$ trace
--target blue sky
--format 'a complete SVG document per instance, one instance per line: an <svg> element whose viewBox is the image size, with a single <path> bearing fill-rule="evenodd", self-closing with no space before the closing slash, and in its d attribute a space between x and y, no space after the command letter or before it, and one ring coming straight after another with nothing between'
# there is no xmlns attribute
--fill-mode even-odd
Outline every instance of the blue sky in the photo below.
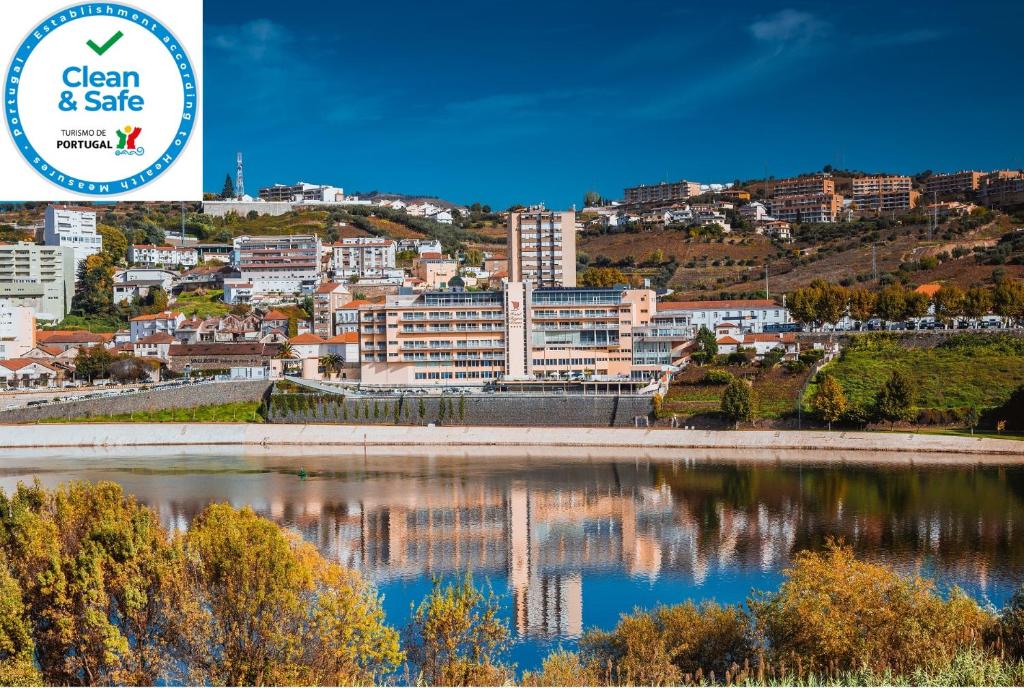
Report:
<svg viewBox="0 0 1024 688"><path fill-rule="evenodd" d="M205 188L218 192L240 149L246 156L246 190L276 182L312 181L343 186L348 192L377 190L441 196L457 202L481 201L497 207L544 201L551 207L568 207L590 189L618 199L625 185L683 178L707 182L815 171L827 163L857 169L905 172L1024 166L1024 89L1020 88L1020 30L1024 23L1024 4L1017 2L869 2L817 3L624 1L466 2L315 2L290 6L277 0L205 0Z"/></svg>

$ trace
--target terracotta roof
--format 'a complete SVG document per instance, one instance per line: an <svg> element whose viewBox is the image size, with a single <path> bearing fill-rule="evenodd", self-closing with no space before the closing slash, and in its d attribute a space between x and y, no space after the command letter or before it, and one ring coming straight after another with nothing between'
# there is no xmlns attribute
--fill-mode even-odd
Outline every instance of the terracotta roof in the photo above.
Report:
<svg viewBox="0 0 1024 688"><path fill-rule="evenodd" d="M289 339L290 344L319 344L324 343L324 339L317 335L312 333L303 333Z"/></svg>
<svg viewBox="0 0 1024 688"><path fill-rule="evenodd" d="M723 336L716 339L718 344L740 344L740 341L730 336Z"/></svg>
<svg viewBox="0 0 1024 688"><path fill-rule="evenodd" d="M273 356L281 350L281 346L276 344L268 344L240 342L242 343L215 343L193 344L172 344L169 349L169 355L173 357L202 356L252 356L256 355Z"/></svg>
<svg viewBox="0 0 1024 688"><path fill-rule="evenodd" d="M371 305L373 302L366 300L353 300L341 307L343 309L357 309L362 306L367 305Z"/></svg>
<svg viewBox="0 0 1024 688"><path fill-rule="evenodd" d="M49 363L45 359L23 358L10 359L0 360L0 366L12 371L16 371L33 364L41 365L52 370L57 370L55 366Z"/></svg>
<svg viewBox="0 0 1024 688"><path fill-rule="evenodd" d="M137 316L131 319L132 322L143 321L147 321L167 319L176 319L179 317L183 317L181 312L174 311L163 311L165 312Z"/></svg>
<svg viewBox="0 0 1024 688"><path fill-rule="evenodd" d="M744 342L778 342L789 343L797 341L795 333L752 333L744 336Z"/></svg>
<svg viewBox="0 0 1024 688"><path fill-rule="evenodd" d="M334 336L326 340L325 343L333 344L334 343L358 343L359 339L358 333L354 332L346 332Z"/></svg>
<svg viewBox="0 0 1024 688"><path fill-rule="evenodd" d="M739 327L738 325L734 323L723 322L716 325L714 329L727 328L735 329Z"/></svg>
<svg viewBox="0 0 1024 688"><path fill-rule="evenodd" d="M49 344L80 343L91 343L106 342L113 338L113 334L97 333L93 333L83 330L72 330L68 331L37 331L37 342Z"/></svg>
<svg viewBox="0 0 1024 688"><path fill-rule="evenodd" d="M271 310L266 313L262 318L263 321L269 321L282 320L286 321L290 319L291 316L288 314L278 310Z"/></svg>
<svg viewBox="0 0 1024 688"><path fill-rule="evenodd" d="M923 284L919 286L915 289L915 292L924 294L930 298L934 296L941 288L941 285L937 283L929 283L927 284Z"/></svg>
<svg viewBox="0 0 1024 688"><path fill-rule="evenodd" d="M178 341L172 336L163 332L158 332L149 335L139 340L135 343L148 344L169 344Z"/></svg>
<svg viewBox="0 0 1024 688"><path fill-rule="evenodd" d="M752 300L718 300L674 302L662 302L660 310L668 311L677 310L697 310L720 309L745 309L768 308L780 308L781 306L773 301L762 299Z"/></svg>
<svg viewBox="0 0 1024 688"><path fill-rule="evenodd" d="M419 255L420 259L440 259L443 257L442 253L436 252L424 252Z"/></svg>
<svg viewBox="0 0 1024 688"><path fill-rule="evenodd" d="M40 344L35 347L37 349L45 353L49 354L53 356L57 356L64 352L58 347L49 346Z"/></svg>
<svg viewBox="0 0 1024 688"><path fill-rule="evenodd" d="M336 282L330 281L329 282L325 282L318 286L315 293L322 294L329 294L333 292L342 285Z"/></svg>

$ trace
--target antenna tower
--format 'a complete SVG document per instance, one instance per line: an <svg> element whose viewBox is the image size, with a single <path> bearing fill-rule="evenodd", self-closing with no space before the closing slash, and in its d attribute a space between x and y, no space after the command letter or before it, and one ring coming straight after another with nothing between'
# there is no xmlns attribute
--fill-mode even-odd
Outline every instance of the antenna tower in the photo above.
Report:
<svg viewBox="0 0 1024 688"><path fill-rule="evenodd" d="M236 173L236 197L240 198L244 196L245 193L244 188L243 163L243 157L241 152L237 152Z"/></svg>

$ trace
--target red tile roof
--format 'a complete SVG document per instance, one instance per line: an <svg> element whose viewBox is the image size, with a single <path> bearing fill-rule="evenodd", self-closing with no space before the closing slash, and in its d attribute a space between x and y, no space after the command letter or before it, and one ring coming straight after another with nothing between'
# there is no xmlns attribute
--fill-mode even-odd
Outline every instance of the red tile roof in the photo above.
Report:
<svg viewBox="0 0 1024 688"><path fill-rule="evenodd" d="M324 339L317 335L312 333L306 333L297 335L288 341L292 344L319 344L324 343Z"/></svg>
<svg viewBox="0 0 1024 688"><path fill-rule="evenodd" d="M668 311L677 310L737 309L776 308L781 306L772 300L759 299L751 300L718 300L674 302L662 302L660 310Z"/></svg>
<svg viewBox="0 0 1024 688"><path fill-rule="evenodd" d="M326 343L358 343L359 340L358 333L354 332L346 332L334 336L326 340Z"/></svg>
<svg viewBox="0 0 1024 688"><path fill-rule="evenodd" d="M58 370L55 366L49 363L45 359L23 358L10 359L0 360L0 366L12 371L16 371L33 364L41 365L52 370Z"/></svg>
<svg viewBox="0 0 1024 688"><path fill-rule="evenodd" d="M163 332L158 332L149 335L139 340L135 343L150 344L169 344L178 341L172 336Z"/></svg>
<svg viewBox="0 0 1024 688"><path fill-rule="evenodd" d="M262 318L263 321L275 321L279 320L288 321L292 317L288 314L278 310L271 310L266 313Z"/></svg>
<svg viewBox="0 0 1024 688"><path fill-rule="evenodd" d="M915 292L924 294L930 298L934 296L941 288L941 285L937 283L930 283L926 284L922 284L915 289Z"/></svg>
<svg viewBox="0 0 1024 688"><path fill-rule="evenodd" d="M113 334L101 333L94 333L83 330L58 330L54 331L37 331L36 336L37 343L56 344L87 343L96 343L109 341L113 338Z"/></svg>
<svg viewBox="0 0 1024 688"><path fill-rule="evenodd" d="M137 316L131 319L132 322L143 321L147 321L167 319L176 319L180 316L183 317L182 313L175 311L163 311L165 312Z"/></svg>

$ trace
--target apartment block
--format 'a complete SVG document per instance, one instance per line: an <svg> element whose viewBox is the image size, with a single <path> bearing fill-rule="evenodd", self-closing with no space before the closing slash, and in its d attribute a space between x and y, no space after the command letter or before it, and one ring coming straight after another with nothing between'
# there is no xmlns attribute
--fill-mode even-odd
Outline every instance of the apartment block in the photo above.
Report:
<svg viewBox="0 0 1024 688"><path fill-rule="evenodd" d="M913 190L911 178L906 176L873 176L853 178L852 182L853 200L859 210L882 213L907 211L917 206L920 193Z"/></svg>
<svg viewBox="0 0 1024 688"><path fill-rule="evenodd" d="M624 200L626 204L670 203L686 201L693 197L701 194L701 183L684 180L674 182L662 182L658 184L648 185L643 184L624 189Z"/></svg>
<svg viewBox="0 0 1024 688"><path fill-rule="evenodd" d="M998 208L1024 205L1024 173L1017 170L999 170L983 176L979 183L978 194L979 203L986 206Z"/></svg>
<svg viewBox="0 0 1024 688"><path fill-rule="evenodd" d="M843 197L835 192L835 181L828 175L811 175L778 180L770 187L772 196L770 203L771 217L786 222L811 223L834 223L843 207Z"/></svg>
<svg viewBox="0 0 1024 688"><path fill-rule="evenodd" d="M0 301L0 359L10 359L19 358L36 346L36 320L32 309L25 306L14 306L9 303Z"/></svg>
<svg viewBox="0 0 1024 688"><path fill-rule="evenodd" d="M509 213L507 229L507 248L509 280L529 282L535 287L574 287L576 283L576 256L575 211L549 211L540 206L535 206L525 211Z"/></svg>
<svg viewBox="0 0 1024 688"><path fill-rule="evenodd" d="M323 338L327 339L337 334L334 328L335 314L352 301L352 294L345 285L335 282L325 282L320 285L313 294L313 304L314 308L313 321L313 333Z"/></svg>
<svg viewBox="0 0 1024 688"><path fill-rule="evenodd" d="M295 235L289 236L238 237L234 239L231 265L240 274L236 280L225 280L225 302L258 300L270 297L281 297L313 293L320 281L320 268L321 242L315 235Z"/></svg>
<svg viewBox="0 0 1024 688"><path fill-rule="evenodd" d="M927 194L941 197L946 196L971 196L978 190L983 173L976 171L961 171L953 173L937 174L933 175L926 180L925 185Z"/></svg>
<svg viewBox="0 0 1024 688"><path fill-rule="evenodd" d="M344 278L351 277L387 277L396 268L396 241L372 237L344 238L331 247L332 251L331 265L336 277Z"/></svg>
<svg viewBox="0 0 1024 688"><path fill-rule="evenodd" d="M181 247L170 245L155 245L141 244L130 246L128 253L128 261L137 265L150 266L166 266L170 267L181 266L188 268L198 266L198 250L193 247Z"/></svg>
<svg viewBox="0 0 1024 688"><path fill-rule="evenodd" d="M76 275L79 266L87 258L102 251L102 236L97 233L96 213L91 210L66 206L51 205L47 207L44 224L44 243L48 246L70 247L74 251Z"/></svg>
<svg viewBox="0 0 1024 688"><path fill-rule="evenodd" d="M564 378L584 374L628 378L648 373L633 366L633 331L648 326L656 308L653 290L550 288L533 289L529 282L510 282L504 291L452 291L390 296L384 304L369 304L359 308L359 337L361 356L361 379L364 384L425 386L482 384L504 378L512 380Z"/></svg>
<svg viewBox="0 0 1024 688"><path fill-rule="evenodd" d="M68 313L74 292L75 276L75 253L73 248L61 246L42 246L27 241L11 244L0 244L0 302L6 302L14 306L25 306L33 309L37 319L51 321L62 320Z"/></svg>

